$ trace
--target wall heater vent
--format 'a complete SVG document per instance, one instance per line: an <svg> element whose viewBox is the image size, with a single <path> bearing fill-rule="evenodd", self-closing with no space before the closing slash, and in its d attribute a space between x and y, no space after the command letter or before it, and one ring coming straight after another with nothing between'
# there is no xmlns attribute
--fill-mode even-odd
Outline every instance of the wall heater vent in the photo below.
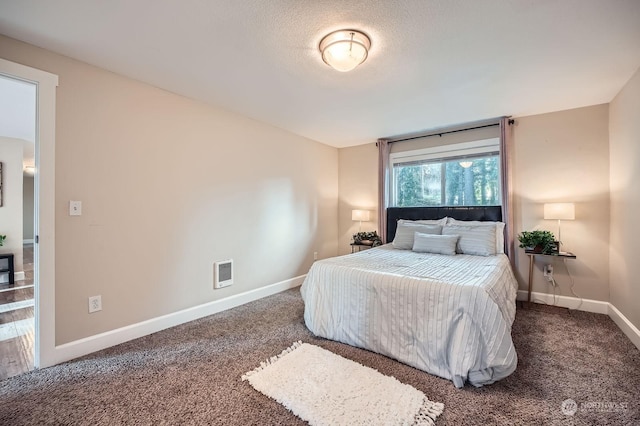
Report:
<svg viewBox="0 0 640 426"><path fill-rule="evenodd" d="M233 260L223 260L225 261L214 262L214 288L216 289L225 287L230 286L233 282Z"/></svg>

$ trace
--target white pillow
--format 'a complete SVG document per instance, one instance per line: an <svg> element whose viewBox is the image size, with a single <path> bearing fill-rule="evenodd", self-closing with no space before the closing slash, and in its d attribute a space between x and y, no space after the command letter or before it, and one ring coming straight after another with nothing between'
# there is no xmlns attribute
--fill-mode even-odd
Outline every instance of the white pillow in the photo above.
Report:
<svg viewBox="0 0 640 426"><path fill-rule="evenodd" d="M395 248L405 250L412 250L414 243L414 234L418 232L426 234L433 234L440 235L443 227L439 225L431 225L412 223L399 223L397 227L395 236L392 244Z"/></svg>
<svg viewBox="0 0 640 426"><path fill-rule="evenodd" d="M459 235L457 246L457 252L465 254L487 256L496 255L496 235L494 227L484 226L468 226L448 225L442 228L442 235Z"/></svg>
<svg viewBox="0 0 640 426"><path fill-rule="evenodd" d="M447 224L447 217L445 217L440 219L434 220L430 220L426 219L422 220L414 220L400 219L396 222L399 224L421 224L438 225L443 226Z"/></svg>
<svg viewBox="0 0 640 426"><path fill-rule="evenodd" d="M414 243L412 250L415 252L426 253L431 253L449 255L456 255L456 247L459 236L457 235L433 235L416 232L415 234Z"/></svg>
<svg viewBox="0 0 640 426"><path fill-rule="evenodd" d="M467 221L457 220L452 218L448 218L447 225L472 226L494 226L496 233L496 253L500 254L504 254L504 232L505 224L504 222L482 221Z"/></svg>

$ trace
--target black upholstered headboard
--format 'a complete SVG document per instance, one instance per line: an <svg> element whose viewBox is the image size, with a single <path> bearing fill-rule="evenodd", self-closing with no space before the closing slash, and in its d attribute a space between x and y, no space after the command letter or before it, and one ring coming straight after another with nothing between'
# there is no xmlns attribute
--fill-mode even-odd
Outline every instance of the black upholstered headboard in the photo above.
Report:
<svg viewBox="0 0 640 426"><path fill-rule="evenodd" d="M392 242L395 236L398 219L416 220L427 219L440 219L444 217L450 217L459 220L498 221L502 221L502 206L466 206L464 207L393 207L387 208L387 224L386 243Z"/></svg>

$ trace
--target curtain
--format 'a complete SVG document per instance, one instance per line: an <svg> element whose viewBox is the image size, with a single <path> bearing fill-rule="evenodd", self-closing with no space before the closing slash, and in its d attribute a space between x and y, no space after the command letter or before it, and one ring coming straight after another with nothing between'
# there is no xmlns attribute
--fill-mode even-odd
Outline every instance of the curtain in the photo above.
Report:
<svg viewBox="0 0 640 426"><path fill-rule="evenodd" d="M512 127L509 122L511 120L507 117L500 118L500 145L501 159L502 213L502 217L505 224L505 252L513 265L515 261L513 222L514 215L513 212L513 200L511 170L512 140Z"/></svg>
<svg viewBox="0 0 640 426"><path fill-rule="evenodd" d="M379 234L383 244L386 244L386 232L387 228L386 223L386 209L388 205L387 187L388 185L388 166L390 149L390 145L387 139L379 139L377 143L379 157L378 162L378 218Z"/></svg>

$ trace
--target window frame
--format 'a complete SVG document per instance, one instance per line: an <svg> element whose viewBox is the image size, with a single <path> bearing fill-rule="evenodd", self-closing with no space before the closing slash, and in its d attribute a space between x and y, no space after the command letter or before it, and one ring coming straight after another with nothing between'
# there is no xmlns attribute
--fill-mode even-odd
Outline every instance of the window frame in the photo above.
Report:
<svg viewBox="0 0 640 426"><path fill-rule="evenodd" d="M444 145L392 153L389 154L389 175L388 198L390 207L397 207L396 200L395 170L396 165L404 164L409 165L417 163L441 163L443 170L445 162L456 161L461 161L468 158L482 158L488 156L497 156L498 160L498 190L501 195L502 189L502 170L500 146L500 137L495 137L475 141ZM442 190L441 199L445 200L445 194L444 189L446 185L445 180L441 180ZM444 204L440 204L432 207L451 207ZM500 205L502 205L502 196L500 196Z"/></svg>

